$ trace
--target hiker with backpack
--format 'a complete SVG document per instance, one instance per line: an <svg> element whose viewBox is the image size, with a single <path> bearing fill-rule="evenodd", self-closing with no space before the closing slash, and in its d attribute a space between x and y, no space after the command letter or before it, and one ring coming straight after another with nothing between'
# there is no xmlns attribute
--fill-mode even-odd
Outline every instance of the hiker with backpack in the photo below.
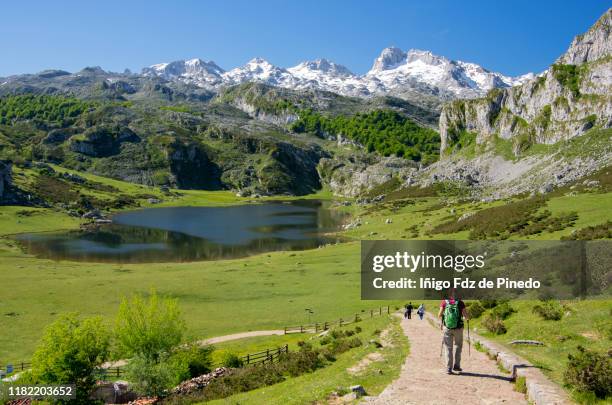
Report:
<svg viewBox="0 0 612 405"><path fill-rule="evenodd" d="M406 305L405 309L404 318L407 319L411 319L411 316L413 308L411 301L410 303Z"/></svg>
<svg viewBox="0 0 612 405"><path fill-rule="evenodd" d="M421 303L418 308L417 311L418 317L419 315L420 320L423 320L424 312L425 314L425 309L424 304Z"/></svg>
<svg viewBox="0 0 612 405"><path fill-rule="evenodd" d="M455 298L455 292L451 290L448 299L442 300L438 316L442 320L443 336L443 345L446 346L446 368L448 374L453 374L453 371L461 372L461 355L463 343L463 335L464 319L468 321L468 315L465 304L462 300ZM453 354L453 344L455 349Z"/></svg>

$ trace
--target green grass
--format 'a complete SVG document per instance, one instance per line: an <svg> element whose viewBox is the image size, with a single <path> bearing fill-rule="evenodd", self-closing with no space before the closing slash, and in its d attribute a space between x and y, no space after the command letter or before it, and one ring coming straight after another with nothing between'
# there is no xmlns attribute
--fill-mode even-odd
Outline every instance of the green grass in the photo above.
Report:
<svg viewBox="0 0 612 405"><path fill-rule="evenodd" d="M303 404L325 399L329 394L340 389L346 390L349 386L359 384L363 386L369 395L375 395L379 393L392 381L399 376L400 368L408 352L408 343L403 334L397 318L385 316L357 323L363 330L358 336L366 342L372 338L374 329L383 330L389 325L391 329L389 336L393 345L377 349L371 344L356 348L338 356L336 361L330 365L317 371L284 381L278 384L237 395L221 400L209 402L211 404ZM354 366L368 354L378 350L385 359L370 363L364 370L356 375L350 374L346 369Z"/></svg>
<svg viewBox="0 0 612 405"><path fill-rule="evenodd" d="M0 337L0 363L29 359L45 325L53 321L62 312L77 311L84 315L100 315L110 322L114 318L121 298L132 293L146 293L154 286L160 293L177 297L185 315L193 339L197 339L252 330L273 329L309 322L304 308L313 308L312 322L318 322L352 316L359 311L387 304L383 302L364 302L359 299L359 270L360 256L358 243L349 243L303 252L275 252L242 259L210 262L126 264L82 263L39 259L23 255L14 242L0 239L0 272L2 279L0 290L0 318L3 322Z"/></svg>
<svg viewBox="0 0 612 405"><path fill-rule="evenodd" d="M491 340L495 341L522 356L539 368L555 382L563 385L563 374L567 360L568 353L575 352L578 345L603 352L607 351L612 346L612 301L608 300L567 301L567 309L562 319L558 321L546 321L531 311L538 301L513 301L512 306L518 311L503 321L509 330L505 335L495 335L486 331L481 322L484 316L477 320L472 320L472 326L477 328L478 333ZM513 346L508 343L516 339L536 340L543 342L545 346L517 345Z"/></svg>
<svg viewBox="0 0 612 405"><path fill-rule="evenodd" d="M37 208L18 206L0 206L0 235L5 235L28 232L41 232L62 229L72 229L77 227L82 222L77 218L71 217L65 214L46 208Z"/></svg>
<svg viewBox="0 0 612 405"><path fill-rule="evenodd" d="M213 353L213 364L220 364L226 354L231 353L242 356L288 345L290 351L299 350L298 342L303 341L308 341L316 335L310 333L291 333L293 334L266 336L259 336L218 343L214 344L215 351Z"/></svg>

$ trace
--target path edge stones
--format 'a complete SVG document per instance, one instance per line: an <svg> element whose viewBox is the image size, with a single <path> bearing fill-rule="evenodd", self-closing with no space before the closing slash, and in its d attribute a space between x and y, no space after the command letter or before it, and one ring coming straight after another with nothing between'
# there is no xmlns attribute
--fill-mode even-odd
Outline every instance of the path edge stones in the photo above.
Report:
<svg viewBox="0 0 612 405"><path fill-rule="evenodd" d="M470 331L471 344L478 342L491 358L511 372L511 376L514 381L518 377L524 377L526 381L527 392L526 393L527 400L536 405L567 405L574 404L562 388L547 378L540 370L525 359L513 353L509 352L499 344L491 342L474 332ZM431 314L427 314L429 319L439 328L441 322Z"/></svg>

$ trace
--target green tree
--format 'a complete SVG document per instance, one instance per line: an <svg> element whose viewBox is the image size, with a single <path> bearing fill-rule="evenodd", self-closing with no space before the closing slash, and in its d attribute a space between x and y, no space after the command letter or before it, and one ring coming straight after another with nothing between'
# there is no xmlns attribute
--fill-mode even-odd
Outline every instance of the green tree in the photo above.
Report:
<svg viewBox="0 0 612 405"><path fill-rule="evenodd" d="M95 384L95 370L108 358L110 343L110 333L99 317L79 319L77 314L67 314L62 316L46 328L42 339L33 357L32 364L32 375L34 380L43 384L75 384L77 398L68 402L90 404L89 396Z"/></svg>
<svg viewBox="0 0 612 405"><path fill-rule="evenodd" d="M154 289L147 298L140 295L134 295L129 299L125 298L120 305L119 311L116 321L115 331L120 354L130 357L138 355L156 362L164 353L168 353L182 341L186 327L176 300L169 298L160 298Z"/></svg>
<svg viewBox="0 0 612 405"><path fill-rule="evenodd" d="M177 361L172 358L172 353L178 351L178 345L182 342L186 327L176 300L168 298L160 298L154 289L147 298L140 295L135 295L129 299L124 299L120 306L116 321L115 331L118 347L119 355L131 357L126 372L127 379L133 384L136 391L145 395L161 395L168 389L180 382L181 378L189 374L189 363L184 361Z"/></svg>

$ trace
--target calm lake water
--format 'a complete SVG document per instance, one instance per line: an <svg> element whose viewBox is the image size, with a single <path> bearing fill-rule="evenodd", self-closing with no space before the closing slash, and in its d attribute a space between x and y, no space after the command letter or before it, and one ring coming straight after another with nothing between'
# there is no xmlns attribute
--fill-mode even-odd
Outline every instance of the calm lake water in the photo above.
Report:
<svg viewBox="0 0 612 405"><path fill-rule="evenodd" d="M288 202L275 202L225 207L180 207L152 208L119 213L113 217L113 224L100 226L92 229L55 233L24 234L17 237L27 252L43 258L98 262L150 262L211 260L246 256L267 251L311 249L327 243L336 242L338 238L323 235L338 229L345 215L328 207L329 203L316 200L300 200Z"/></svg>

